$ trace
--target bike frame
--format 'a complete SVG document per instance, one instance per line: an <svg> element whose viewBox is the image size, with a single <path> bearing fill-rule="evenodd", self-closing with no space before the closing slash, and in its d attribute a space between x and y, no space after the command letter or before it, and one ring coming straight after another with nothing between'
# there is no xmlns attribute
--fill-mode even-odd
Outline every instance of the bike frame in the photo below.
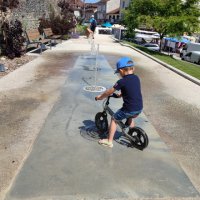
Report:
<svg viewBox="0 0 200 200"><path fill-rule="evenodd" d="M109 101L111 97L112 96L109 96L106 101L107 102L104 102L103 108L106 113L107 113L112 117L114 113L113 111L109 106ZM128 128L122 121L116 121L116 122L120 127L121 128L123 133L126 135L128 136L126 137L131 137L125 133L125 129Z"/></svg>

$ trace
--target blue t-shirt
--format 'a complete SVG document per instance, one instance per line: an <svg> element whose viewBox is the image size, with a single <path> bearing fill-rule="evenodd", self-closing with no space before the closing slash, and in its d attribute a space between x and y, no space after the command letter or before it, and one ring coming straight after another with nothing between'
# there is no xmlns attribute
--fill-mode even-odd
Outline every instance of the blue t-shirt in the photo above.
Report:
<svg viewBox="0 0 200 200"><path fill-rule="evenodd" d="M128 112L139 111L143 109L143 103L141 91L141 86L140 82L139 77L133 74L131 74L124 76L124 77L116 82L116 83L113 87L117 90L121 90L123 101L124 102L123 105L122 110L126 112Z"/></svg>
<svg viewBox="0 0 200 200"><path fill-rule="evenodd" d="M90 21L90 26L94 28L96 27L96 20L93 18L91 18Z"/></svg>

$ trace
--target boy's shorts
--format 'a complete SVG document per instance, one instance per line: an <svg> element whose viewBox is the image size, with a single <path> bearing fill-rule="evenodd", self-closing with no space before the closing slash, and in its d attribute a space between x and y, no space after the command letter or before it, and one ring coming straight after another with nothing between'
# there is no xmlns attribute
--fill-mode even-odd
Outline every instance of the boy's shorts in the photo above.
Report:
<svg viewBox="0 0 200 200"><path fill-rule="evenodd" d="M138 115L142 112L142 110L138 111L129 112L125 112L120 109L115 113L114 112L113 118L118 121L120 121L124 119L130 118Z"/></svg>

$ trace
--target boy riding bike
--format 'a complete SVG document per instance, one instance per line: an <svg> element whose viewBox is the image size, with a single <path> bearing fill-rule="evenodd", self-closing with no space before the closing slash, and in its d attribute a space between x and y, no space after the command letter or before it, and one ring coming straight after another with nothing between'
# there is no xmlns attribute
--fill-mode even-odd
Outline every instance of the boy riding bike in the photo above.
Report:
<svg viewBox="0 0 200 200"><path fill-rule="evenodd" d="M110 125L109 130L108 138L99 140L99 144L113 148L113 140L116 130L117 125L116 121L119 121L124 119L128 119L128 124L131 128L134 127L134 122L132 118L138 115L142 112L143 106L143 102L142 98L140 81L139 77L134 74L135 66L134 62L128 57L123 57L117 62L116 66L116 70L115 73L119 73L121 75L122 79L118 80L113 87L107 90L102 94L94 98L97 100L101 100L111 95L117 90L117 91L121 90L121 94L118 94L118 96L123 98L123 105L112 117Z"/></svg>

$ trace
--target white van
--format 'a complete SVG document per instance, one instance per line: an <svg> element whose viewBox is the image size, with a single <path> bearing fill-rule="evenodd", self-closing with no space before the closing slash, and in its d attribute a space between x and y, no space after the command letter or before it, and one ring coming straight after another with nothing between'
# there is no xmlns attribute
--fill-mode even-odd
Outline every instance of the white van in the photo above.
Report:
<svg viewBox="0 0 200 200"><path fill-rule="evenodd" d="M189 43L185 44L185 45L182 50L180 54L180 58L181 57L190 52L195 51L200 51L200 43L191 43L193 42Z"/></svg>
<svg viewBox="0 0 200 200"><path fill-rule="evenodd" d="M191 62L196 64L200 64L200 51L192 51L188 53L186 53L186 54L182 56L182 60L187 60L185 61Z"/></svg>

